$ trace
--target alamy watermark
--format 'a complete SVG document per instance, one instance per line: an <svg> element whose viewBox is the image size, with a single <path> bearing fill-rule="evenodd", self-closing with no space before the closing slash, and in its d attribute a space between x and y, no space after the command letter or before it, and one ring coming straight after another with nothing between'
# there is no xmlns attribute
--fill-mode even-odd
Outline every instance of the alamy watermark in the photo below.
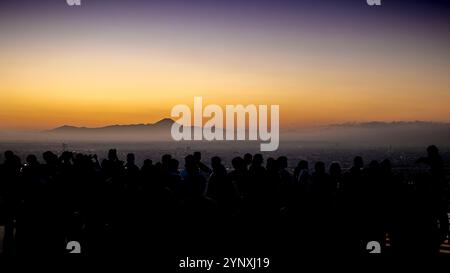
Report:
<svg viewBox="0 0 450 273"><path fill-rule="evenodd" d="M77 254L81 253L81 246L79 242L77 241L69 241L66 246L66 249L70 251L69 253Z"/></svg>
<svg viewBox="0 0 450 273"><path fill-rule="evenodd" d="M67 5L72 6L81 6L81 0L66 0Z"/></svg>
<svg viewBox="0 0 450 273"><path fill-rule="evenodd" d="M172 138L177 141L184 140L206 140L211 141L215 140L219 141L246 140L259 140L264 142L260 144L260 151L274 151L278 149L279 143L279 105L270 105L270 113L268 105L225 105L225 127L224 124L224 110L219 106L214 104L203 106L203 101L202 97L194 97L194 103L193 116L190 108L186 105L177 105L172 108L171 115L174 118L180 118L172 125L171 132ZM270 115L270 129L269 126L269 113ZM208 120L203 124L204 118ZM246 126L246 120L248 120L248 126Z"/></svg>
<svg viewBox="0 0 450 273"><path fill-rule="evenodd" d="M381 0L366 0L367 4L371 6L381 6Z"/></svg>

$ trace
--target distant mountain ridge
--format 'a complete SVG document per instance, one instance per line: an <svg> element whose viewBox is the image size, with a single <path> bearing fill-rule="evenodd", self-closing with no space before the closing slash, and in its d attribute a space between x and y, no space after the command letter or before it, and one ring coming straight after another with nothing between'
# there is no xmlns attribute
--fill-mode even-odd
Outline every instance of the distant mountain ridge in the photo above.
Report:
<svg viewBox="0 0 450 273"><path fill-rule="evenodd" d="M434 127L437 126L450 126L450 123L443 122L439 122L425 121L415 120L417 121L393 121L389 122L383 121L356 122L349 122L329 125L329 127L355 127L368 128L391 127L414 126Z"/></svg>
<svg viewBox="0 0 450 273"><path fill-rule="evenodd" d="M423 146L431 143L450 147L450 123L425 121L371 121L367 122L351 122L293 129L285 128L280 128L280 141L311 142L333 143L337 145L358 146L384 146L388 145L397 146ZM53 141L66 143L73 141L98 142L127 142L125 143L156 141L173 141L171 134L171 127L175 121L169 118L164 118L154 123L140 124L111 125L100 127L81 127L66 125L45 131L23 132L0 132L0 141Z"/></svg>
<svg viewBox="0 0 450 273"><path fill-rule="evenodd" d="M353 122L340 123L321 126L322 128L324 127L335 128L333 127L341 128L345 127L352 128L380 128L384 127L387 128L411 126L418 127L445 127L450 126L450 123L442 122L422 121L419 120L415 121L392 121L388 122L384 121ZM175 121L169 118L164 118L154 123L140 124L126 124L120 125L118 124L99 127L80 127L69 125L65 125L48 130L47 132L75 131L100 131L105 130L128 129L145 129L160 128L171 127Z"/></svg>
<svg viewBox="0 0 450 273"><path fill-rule="evenodd" d="M48 139L54 139L68 141L124 141L135 142L161 140L171 140L171 127L174 122L171 118L164 118L154 123L140 124L111 125L100 127L78 127L69 125L65 125L42 132Z"/></svg>
<svg viewBox="0 0 450 273"><path fill-rule="evenodd" d="M297 139L308 140L324 141L357 146L361 145L372 146L386 145L405 146L418 146L429 145L430 143L442 145L450 145L450 123L425 121L394 121L390 122L380 121L372 121L368 122L352 122L323 126L290 132L284 137L293 140Z"/></svg>
<svg viewBox="0 0 450 273"><path fill-rule="evenodd" d="M109 125L101 127L78 127L69 125L65 125L52 129L51 129L46 132L60 132L89 131L102 131L119 130L123 130L146 129L159 129L169 127L171 127L174 122L171 118L164 118L155 123L141 124L133 124L117 125L119 124L113 125Z"/></svg>

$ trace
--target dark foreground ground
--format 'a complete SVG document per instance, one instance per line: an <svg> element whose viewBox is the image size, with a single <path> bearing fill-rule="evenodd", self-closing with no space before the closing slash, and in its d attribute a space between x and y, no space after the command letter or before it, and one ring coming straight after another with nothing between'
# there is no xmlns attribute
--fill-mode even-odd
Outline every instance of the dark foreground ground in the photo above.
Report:
<svg viewBox="0 0 450 273"><path fill-rule="evenodd" d="M265 262L264 257L275 264L295 261L298 257L325 256L362 257L378 251L382 256L449 256L448 233L449 172L446 150L440 151L434 146L419 150L369 149L365 150L319 149L301 147L286 153L294 159L282 155L218 151L219 158L212 149L200 152L186 148L173 150L160 148L158 156L144 157L153 151L130 149L123 152L112 149L106 152L101 146L61 150L53 149L44 153L24 145L19 149L5 152L0 162L1 192L0 235L3 240L1 250L4 255L69 255L68 243L74 241L81 247L81 256L145 255L156 262L178 270L182 261L213 259L222 266L226 258L255 258L242 261L241 266L255 266Z"/></svg>

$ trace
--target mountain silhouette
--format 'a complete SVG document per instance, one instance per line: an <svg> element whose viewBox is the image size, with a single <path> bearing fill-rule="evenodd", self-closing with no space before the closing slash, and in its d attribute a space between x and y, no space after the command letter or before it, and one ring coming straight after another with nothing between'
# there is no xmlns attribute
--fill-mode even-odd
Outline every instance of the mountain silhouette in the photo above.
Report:
<svg viewBox="0 0 450 273"><path fill-rule="evenodd" d="M388 122L380 121L358 122L351 122L336 124L329 125L330 128L337 127L344 128L342 127L355 128L398 128L407 127L414 128L412 127L423 128L449 128L450 124L448 123L433 122L429 121L423 121L418 120L414 121L396 121Z"/></svg>
<svg viewBox="0 0 450 273"><path fill-rule="evenodd" d="M89 132L123 132L133 130L146 130L165 129L170 128L174 122L171 118L164 118L159 121L154 123L142 124L137 124L115 125L111 125L100 127L96 127L92 128L88 127L78 127L74 126L66 125L49 130L47 132L62 133L66 133Z"/></svg>
<svg viewBox="0 0 450 273"><path fill-rule="evenodd" d="M356 146L386 146L390 145L399 146L423 146L429 143L435 143L444 146L450 145L450 123L423 121L394 121L390 122L378 121L371 121L359 123L353 122L314 127L315 128L299 129L293 130L286 132L284 139L294 140L313 141L331 142L337 144Z"/></svg>
<svg viewBox="0 0 450 273"><path fill-rule="evenodd" d="M171 132L171 127L174 122L171 118L164 118L154 123L140 124L111 125L100 127L79 127L68 125L66 125L42 132L48 139L64 141L102 141L146 141L167 140L171 140L170 130Z"/></svg>
<svg viewBox="0 0 450 273"><path fill-rule="evenodd" d="M291 141L309 143L329 144L347 146L386 146L390 145L397 146L421 146L433 143L444 146L450 146L450 123L423 121L394 121L390 122L378 121L370 121L361 123L351 122L304 128L281 128L280 135L280 141ZM160 141L172 141L171 128L175 121L169 118L165 118L153 123L139 124L110 125L101 127L81 127L66 125L44 131L31 131L25 132L15 131L0 131L0 140L12 142L22 141L45 142L68 142L72 141L93 142L137 142Z"/></svg>

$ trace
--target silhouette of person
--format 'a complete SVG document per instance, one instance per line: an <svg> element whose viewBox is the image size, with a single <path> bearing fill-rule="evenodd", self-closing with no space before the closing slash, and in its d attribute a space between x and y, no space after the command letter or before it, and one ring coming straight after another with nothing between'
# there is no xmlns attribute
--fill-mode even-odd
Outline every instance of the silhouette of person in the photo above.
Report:
<svg viewBox="0 0 450 273"><path fill-rule="evenodd" d="M103 160L101 165L102 171L106 178L114 178L121 177L123 173L123 162L119 160L116 149L110 149L108 152L108 158Z"/></svg>
<svg viewBox="0 0 450 273"><path fill-rule="evenodd" d="M443 162L438 149L434 144L427 147L427 156L417 160L417 163L422 163L428 166L428 172L416 175L416 193L409 198L410 211L412 212L407 220L409 224L413 224L405 233L402 250L408 249L409 253L425 255L436 255L439 251L440 245L448 238L449 228L447 210L448 200L446 200L444 193L444 186L445 180L444 173Z"/></svg>
<svg viewBox="0 0 450 273"><path fill-rule="evenodd" d="M364 187L363 172L364 162L362 156L356 156L353 161L353 165L350 169L344 176L342 191L341 190L342 195L341 214L341 227L342 236L346 238L344 251L350 255L360 254L365 248L362 241L365 224L363 220L364 216L363 204L365 203Z"/></svg>
<svg viewBox="0 0 450 273"><path fill-rule="evenodd" d="M329 173L331 181L331 187L335 190L333 191L338 191L342 186L342 170L340 164L337 162L332 162L334 163L330 164L329 171Z"/></svg>
<svg viewBox="0 0 450 273"><path fill-rule="evenodd" d="M248 170L249 169L251 164L252 164L253 158L252 154L248 153L246 153L245 155L244 153L243 159L245 164L245 168Z"/></svg>
<svg viewBox="0 0 450 273"><path fill-rule="evenodd" d="M125 166L124 165L125 171L125 178L129 189L133 191L137 191L140 186L139 184L140 180L139 181L140 175L140 171L139 167L135 164L135 155L132 153L128 153L127 156L127 160Z"/></svg>
<svg viewBox="0 0 450 273"><path fill-rule="evenodd" d="M2 177L0 186L0 190L1 196L4 201L4 220L5 226L3 242L3 251L6 253L12 253L14 250L14 228L15 230L14 222L17 218L18 209L20 204L20 199L18 189L18 182L19 184L18 176L21 166L20 158L11 151L4 151L4 162L1 166L1 171Z"/></svg>
<svg viewBox="0 0 450 273"><path fill-rule="evenodd" d="M228 175L225 167L223 166L220 158L216 156L211 158L211 162L212 172L208 182L207 191L207 196L217 201L218 208L220 213L222 214L221 218L230 220L230 219L235 213L237 202L237 194L233 185Z"/></svg>
<svg viewBox="0 0 450 273"><path fill-rule="evenodd" d="M201 153L197 151L193 153L193 158L199 169L201 174L207 177L211 174L212 170L202 162L201 161L201 157L202 159Z"/></svg>
<svg viewBox="0 0 450 273"><path fill-rule="evenodd" d="M310 192L311 190L311 177L309 173L309 165L307 161L305 160L300 160L296 168L295 169L294 174L296 182L295 185L299 192Z"/></svg>
<svg viewBox="0 0 450 273"><path fill-rule="evenodd" d="M156 179L156 172L154 164L153 166L153 161L150 159L145 159L141 168L141 183L144 191L145 190L146 191L152 185L150 184L154 182L153 180Z"/></svg>
<svg viewBox="0 0 450 273"><path fill-rule="evenodd" d="M179 169L179 161L175 159L172 158L169 162L169 171L167 179L167 184L168 188L172 190L172 191L176 191L176 188L179 186L181 179L180 173L178 169Z"/></svg>
<svg viewBox="0 0 450 273"><path fill-rule="evenodd" d="M249 191L248 186L248 181L249 177L248 176L246 164L243 158L241 157L236 157L232 159L232 166L234 170L231 171L228 175L235 188L238 195L242 202L246 197Z"/></svg>

